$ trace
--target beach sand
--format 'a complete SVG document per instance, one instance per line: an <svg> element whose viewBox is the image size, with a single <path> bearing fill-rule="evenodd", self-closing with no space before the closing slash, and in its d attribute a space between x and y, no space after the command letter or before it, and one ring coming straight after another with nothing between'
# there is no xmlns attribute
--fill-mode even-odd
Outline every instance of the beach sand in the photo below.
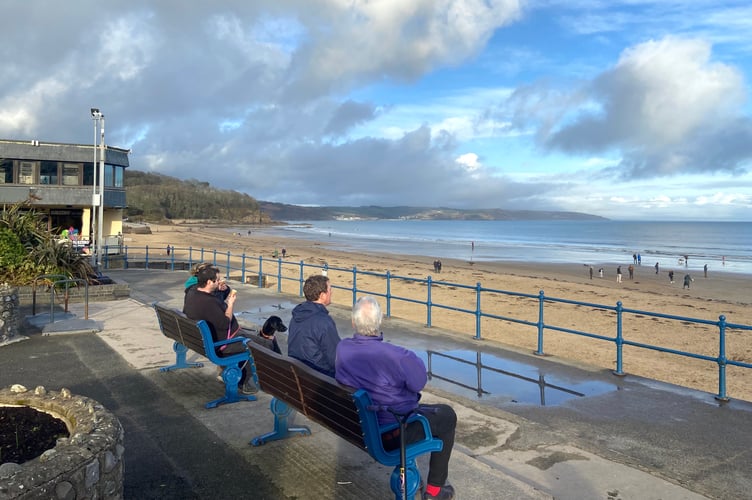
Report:
<svg viewBox="0 0 752 500"><path fill-rule="evenodd" d="M434 256L413 256L341 251L327 244L289 237L260 236L256 231L234 235L225 229L200 225L180 224L176 225L151 225L152 234L125 233L125 244L136 251L148 245L153 259L155 254L166 258L167 244L175 247L175 258L187 259L189 246L195 259L200 248L250 257L272 258L274 250L287 249L286 261L348 269L344 271L330 270L328 274L335 286L352 287L352 268L404 277L467 285L468 288L438 284L432 288L432 303L470 310L476 309L475 284L480 283L484 288L513 292L518 295L483 293L482 310L499 316L538 322L538 297L540 290L550 297L613 307L620 301L625 309L701 319L715 323L722 314L730 324L752 325L752 276L710 271L706 279L701 270L689 269L694 281L689 289L683 289L682 280L688 270L677 265L674 269L676 282L669 284L666 267L657 275L651 265L635 266L635 277L631 281L626 268L631 262L611 262L595 263L594 279L590 280L587 266L580 264L494 263L442 259L442 273L435 273L433 267ZM718 327L635 313L624 313L622 322L624 340L705 355L716 359L719 351ZM623 356L623 372L718 394L718 363L626 345ZM616 369L615 343L546 329L543 348L546 355L602 369ZM545 304L545 324L613 338L616 334L616 312L589 306L553 302ZM487 341L529 352L537 350L537 328L484 317L481 322L482 337ZM434 307L431 312L432 326L470 336L476 335L474 315ZM728 329L726 335L726 358L752 364L752 331ZM731 398L752 401L752 369L727 366L726 394ZM426 324L427 306L392 300L391 316ZM392 280L391 295L426 301L426 284L404 280ZM358 289L385 294L384 280L358 274ZM332 302L347 307L352 304L352 294L336 290ZM298 282L282 279L283 292L298 295ZM283 265L283 274L292 278L299 276L299 266ZM615 274L617 265L622 265L623 283L617 284ZM276 274L276 265L264 263L266 272ZM604 267L605 278L598 278L598 267ZM350 329L339 332L342 337L352 335ZM227 259L217 257L218 268ZM276 276L271 276L271 285L276 287ZM383 329L388 338L388 320ZM211 254L205 254L205 260L211 260ZM247 263L253 270L258 265Z"/></svg>

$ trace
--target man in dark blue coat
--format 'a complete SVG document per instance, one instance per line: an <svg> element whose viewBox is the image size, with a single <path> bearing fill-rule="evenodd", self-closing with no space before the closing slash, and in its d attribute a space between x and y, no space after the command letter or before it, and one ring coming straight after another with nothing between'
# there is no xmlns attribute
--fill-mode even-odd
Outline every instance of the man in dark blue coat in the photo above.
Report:
<svg viewBox="0 0 752 500"><path fill-rule="evenodd" d="M288 348L288 355L301 361L320 372L334 378L335 373L335 364L336 348L340 340L335 323L330 316L326 307L331 303L332 289L328 277L321 275L315 275L310 277L305 281L303 291L306 298L306 302L299 304L292 310L292 317L289 325Z"/></svg>

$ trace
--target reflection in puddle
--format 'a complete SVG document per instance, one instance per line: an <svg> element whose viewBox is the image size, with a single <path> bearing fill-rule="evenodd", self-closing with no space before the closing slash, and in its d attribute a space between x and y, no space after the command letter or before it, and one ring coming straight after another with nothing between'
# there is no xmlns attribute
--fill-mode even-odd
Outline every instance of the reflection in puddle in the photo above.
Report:
<svg viewBox="0 0 752 500"><path fill-rule="evenodd" d="M557 373L545 373L544 368L531 364L499 357L492 354L461 350L443 352L423 351L418 353L426 364L431 385L466 398L490 404L500 408L510 404L525 404L543 406L554 406L562 404L572 399L598 395L617 390L617 385L601 381L595 381L582 376L573 376L564 377Z"/></svg>
<svg viewBox="0 0 752 500"><path fill-rule="evenodd" d="M287 302L282 302L275 304L268 304L266 303L257 307L250 307L240 312L236 312L235 315L241 323L246 322L261 324L271 315L278 315L282 316L281 311L290 311L299 303Z"/></svg>

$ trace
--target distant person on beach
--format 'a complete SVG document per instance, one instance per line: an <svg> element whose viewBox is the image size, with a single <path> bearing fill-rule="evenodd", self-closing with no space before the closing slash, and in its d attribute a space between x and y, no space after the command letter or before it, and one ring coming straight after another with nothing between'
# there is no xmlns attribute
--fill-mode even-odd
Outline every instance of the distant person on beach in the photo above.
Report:
<svg viewBox="0 0 752 500"><path fill-rule="evenodd" d="M633 253L633 264L637 265L637 254L635 253Z"/></svg>
<svg viewBox="0 0 752 500"><path fill-rule="evenodd" d="M621 266L618 266L616 272L616 279L617 283L621 283L622 281L622 275Z"/></svg>
<svg viewBox="0 0 752 500"><path fill-rule="evenodd" d="M688 267L688 255L684 255L684 259L685 267Z"/></svg>
<svg viewBox="0 0 752 500"><path fill-rule="evenodd" d="M283 247L281 251L282 255L283 260L285 258L287 253L286 248Z"/></svg>
<svg viewBox="0 0 752 500"><path fill-rule="evenodd" d="M641 254L639 253L637 253L637 261L638 265L641 265Z"/></svg>
<svg viewBox="0 0 752 500"><path fill-rule="evenodd" d="M170 256L171 250L171 248L169 244L168 244L166 248L166 252L167 256Z"/></svg>
<svg viewBox="0 0 752 500"><path fill-rule="evenodd" d="M471 251L474 251L474 242L475 241L471 242Z"/></svg>
<svg viewBox="0 0 752 500"><path fill-rule="evenodd" d="M656 262L655 266L653 267L655 267L656 275L660 274L659 273L659 262Z"/></svg>
<svg viewBox="0 0 752 500"><path fill-rule="evenodd" d="M599 273L599 277L602 278L604 277L604 272L603 268L599 268L598 273Z"/></svg>
<svg viewBox="0 0 752 500"><path fill-rule="evenodd" d="M441 273L442 269L442 264L441 260L438 260L437 263L438 268L438 272Z"/></svg>
<svg viewBox="0 0 752 500"><path fill-rule="evenodd" d="M629 279L632 280L634 279L634 265L631 265L631 263L628 267Z"/></svg>
<svg viewBox="0 0 752 500"><path fill-rule="evenodd" d="M674 274L673 270L671 270L668 272L668 276L671 284L675 283L674 282Z"/></svg>
<svg viewBox="0 0 752 500"><path fill-rule="evenodd" d="M705 264L703 269L704 271L704 277L707 278L708 276L708 264Z"/></svg>
<svg viewBox="0 0 752 500"><path fill-rule="evenodd" d="M592 266L589 266L589 277L591 281L593 279L593 275L594 271Z"/></svg>
<svg viewBox="0 0 752 500"><path fill-rule="evenodd" d="M288 346L288 356L298 359L315 370L331 377L335 376L335 366L336 348L340 341L335 322L331 317L326 307L331 303L332 289L329 278L323 275L312 275L305 282L303 288L306 301L294 307L289 327Z"/></svg>
<svg viewBox="0 0 752 500"><path fill-rule="evenodd" d="M684 276L683 285L683 289L689 289L690 287L690 283L695 280L692 279L689 273Z"/></svg>
<svg viewBox="0 0 752 500"><path fill-rule="evenodd" d="M443 450L431 452L423 499L450 500L455 497L454 487L447 483L449 464L455 437L457 415L451 406L444 404L420 404L421 392L428 381L426 367L422 359L414 352L391 342L385 342L381 330L382 313L378 302L372 296L363 296L357 300L352 311L352 323L356 333L352 337L343 339L337 347L336 366L336 380L344 385L364 389L372 395L374 404L405 414L415 412L423 414L428 421L431 434L444 442ZM421 424L417 422L407 425L404 440L409 443L422 438L424 433ZM400 445L400 435L397 427L397 432L389 431L381 437L386 450L397 450ZM396 423L396 417L389 411L379 409L377 418L381 425Z"/></svg>

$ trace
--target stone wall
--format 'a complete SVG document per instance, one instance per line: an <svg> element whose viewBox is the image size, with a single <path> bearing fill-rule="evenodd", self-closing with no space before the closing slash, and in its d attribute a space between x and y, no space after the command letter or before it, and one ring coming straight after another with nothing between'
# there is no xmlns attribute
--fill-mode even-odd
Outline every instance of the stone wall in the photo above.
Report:
<svg viewBox="0 0 752 500"><path fill-rule="evenodd" d="M21 319L20 314L18 289L5 284L0 284L0 345L12 342L19 337L20 333Z"/></svg>
<svg viewBox="0 0 752 500"><path fill-rule="evenodd" d="M0 500L12 499L17 500L47 499L64 500L101 499L110 500L123 498L124 462L124 431L117 418L96 401L85 397L72 395L69 390L47 391L39 385L33 392L18 384L0 390L0 405L28 406L40 411L44 411L65 422L71 437L58 439L56 446L39 457L20 464L8 463L0 465Z"/></svg>

